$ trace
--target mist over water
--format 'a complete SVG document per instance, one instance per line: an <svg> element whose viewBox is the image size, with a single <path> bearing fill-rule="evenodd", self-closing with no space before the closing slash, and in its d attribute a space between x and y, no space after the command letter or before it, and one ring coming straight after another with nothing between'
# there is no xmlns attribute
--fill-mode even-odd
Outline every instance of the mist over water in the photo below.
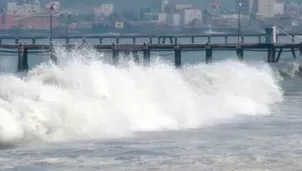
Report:
<svg viewBox="0 0 302 171"><path fill-rule="evenodd" d="M21 76L17 76L13 74L0 74L0 144L12 144L36 141L62 141L91 139L114 138L126 136L132 136L135 132L146 131L178 130L202 127L227 121L235 121L237 117L248 115L271 115L271 106L283 100L283 92L279 85L279 79L270 66L264 63L249 64L244 62L229 60L219 62L208 65L202 63L194 65L188 65L178 70L172 65L159 59L153 60L149 66L136 65L131 61L117 67L113 66L103 59L107 58L90 49L68 52L62 49L57 49L59 64L45 63L38 66Z"/></svg>

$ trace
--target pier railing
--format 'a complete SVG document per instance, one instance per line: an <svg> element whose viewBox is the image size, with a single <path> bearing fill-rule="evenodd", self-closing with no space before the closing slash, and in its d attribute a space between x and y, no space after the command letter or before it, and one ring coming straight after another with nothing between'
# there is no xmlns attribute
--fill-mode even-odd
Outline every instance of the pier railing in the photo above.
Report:
<svg viewBox="0 0 302 171"><path fill-rule="evenodd" d="M103 40L114 40L110 43L121 44L121 40L125 39L132 40L131 43L134 44L139 43L137 40L142 39L146 40L142 43L155 44L174 44L180 40L178 39L185 39L189 40L191 44L198 43L197 39L201 38L206 40L206 43L214 43L212 40L215 38L220 38L225 43L230 43L229 39L238 37L238 34L197 34L191 35L187 34L183 35L175 35L171 34L161 35L153 34L155 35L144 35L135 34L131 35L80 35L58 36L52 36L52 40L63 40L65 44L70 44L70 40L76 39L80 39L82 43L86 43L87 40L94 39L99 44L109 44ZM37 44L37 40L42 40L48 43L50 39L49 35L36 35L34 36L0 36L0 44L6 44L3 40L10 40L17 44L21 43L22 40L30 40L31 44ZM291 42L296 42L297 40L302 38L302 33L292 33L280 32L276 34L276 42L279 42L279 39L290 37ZM241 42L245 42L245 38L249 38L253 37L258 39L257 43L264 43L264 38L267 37L267 33L259 33L255 34L248 34L240 35ZM214 42L217 43L219 42Z"/></svg>

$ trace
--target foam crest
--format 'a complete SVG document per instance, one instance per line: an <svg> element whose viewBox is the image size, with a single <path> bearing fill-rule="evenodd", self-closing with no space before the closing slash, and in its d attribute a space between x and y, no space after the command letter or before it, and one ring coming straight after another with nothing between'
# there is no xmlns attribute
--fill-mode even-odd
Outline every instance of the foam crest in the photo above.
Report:
<svg viewBox="0 0 302 171"><path fill-rule="evenodd" d="M181 69L176 69L171 65L155 59L149 67L132 64L122 67L115 67L97 58L102 56L93 50L79 50L70 52L58 50L59 65L45 63L33 69L23 77L5 74L0 76L0 143L12 143L41 140L47 141L70 140L80 140L84 139L129 136L138 131L149 131L178 130L192 128L198 128L211 124L218 124L226 120L231 120L241 115L261 115L270 114L271 105L282 101L282 93L272 69L267 64L248 64L236 61L223 61L209 65L201 64L190 66L185 66Z"/></svg>

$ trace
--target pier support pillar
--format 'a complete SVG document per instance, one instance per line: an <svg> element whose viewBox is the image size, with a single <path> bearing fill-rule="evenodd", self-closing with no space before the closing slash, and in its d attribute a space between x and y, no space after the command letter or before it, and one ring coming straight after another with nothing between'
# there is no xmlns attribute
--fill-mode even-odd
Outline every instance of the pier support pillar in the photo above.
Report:
<svg viewBox="0 0 302 171"><path fill-rule="evenodd" d="M162 37L162 44L166 44L166 37Z"/></svg>
<svg viewBox="0 0 302 171"><path fill-rule="evenodd" d="M57 65L58 61L57 57L54 51L52 49L51 54L51 59L55 65L56 63Z"/></svg>
<svg viewBox="0 0 302 171"><path fill-rule="evenodd" d="M279 51L276 58L275 62L279 62L279 60L281 56L281 54L283 50L282 46L279 50Z"/></svg>
<svg viewBox="0 0 302 171"><path fill-rule="evenodd" d="M191 43L194 44L195 42L195 37L193 35L191 38Z"/></svg>
<svg viewBox="0 0 302 171"><path fill-rule="evenodd" d="M179 68L180 66L181 68L181 50L179 46L177 46L174 48L175 56L175 67Z"/></svg>
<svg viewBox="0 0 302 171"><path fill-rule="evenodd" d="M28 49L24 48L25 47L20 44L18 48L18 71L20 72L25 71L29 69L28 62Z"/></svg>
<svg viewBox="0 0 302 171"><path fill-rule="evenodd" d="M84 36L82 39L82 44L86 44L87 42L86 43L86 38Z"/></svg>
<svg viewBox="0 0 302 171"><path fill-rule="evenodd" d="M100 37L99 40L99 44L103 44L103 38Z"/></svg>
<svg viewBox="0 0 302 171"><path fill-rule="evenodd" d="M241 36L241 43L244 43L244 36Z"/></svg>
<svg viewBox="0 0 302 171"><path fill-rule="evenodd" d="M276 52L274 47L272 44L272 46L268 48L268 51L267 62L270 63L276 62L276 53L274 52Z"/></svg>
<svg viewBox="0 0 302 171"><path fill-rule="evenodd" d="M131 38L133 39L133 44L136 44L136 37Z"/></svg>
<svg viewBox="0 0 302 171"><path fill-rule="evenodd" d="M140 60L139 62L139 56L137 51L133 51L132 53L133 57L133 61L137 64L139 64Z"/></svg>
<svg viewBox="0 0 302 171"><path fill-rule="evenodd" d="M118 64L119 56L119 52L115 45L113 43L112 48L112 57L113 65L117 65Z"/></svg>
<svg viewBox="0 0 302 171"><path fill-rule="evenodd" d="M153 38L151 37L149 37L149 44L152 44L153 42Z"/></svg>
<svg viewBox="0 0 302 171"><path fill-rule="evenodd" d="M291 51L294 59L297 59L296 53L294 48L291 48Z"/></svg>
<svg viewBox="0 0 302 171"><path fill-rule="evenodd" d="M172 43L177 44L178 42L178 37L174 37L174 43L172 38L172 42L170 41Z"/></svg>
<svg viewBox="0 0 302 171"><path fill-rule="evenodd" d="M34 37L32 40L32 44L36 44L36 39Z"/></svg>
<svg viewBox="0 0 302 171"><path fill-rule="evenodd" d="M206 62L207 64L212 63L212 49L208 44L205 49L206 53Z"/></svg>
<svg viewBox="0 0 302 171"><path fill-rule="evenodd" d="M129 61L130 59L130 52L129 51L125 51L124 54L124 59L125 61Z"/></svg>
<svg viewBox="0 0 302 171"><path fill-rule="evenodd" d="M302 42L300 42L299 49L299 56L301 59L302 55Z"/></svg>
<svg viewBox="0 0 302 171"><path fill-rule="evenodd" d="M243 52L244 52L242 47L240 46L239 45L236 49L237 58L241 61L244 59Z"/></svg>
<svg viewBox="0 0 302 171"><path fill-rule="evenodd" d="M150 50L148 46L145 45L147 44L144 44L145 48L144 46L143 57L143 61L145 66L148 66L150 63Z"/></svg>
<svg viewBox="0 0 302 171"><path fill-rule="evenodd" d="M54 47L52 46L50 50L51 50L51 52L50 57L53 63L56 64L58 63L58 60L56 55L54 51Z"/></svg>
<svg viewBox="0 0 302 171"><path fill-rule="evenodd" d="M206 38L208 39L207 43L211 43L211 37L209 36Z"/></svg>
<svg viewBox="0 0 302 171"><path fill-rule="evenodd" d="M66 43L68 46L69 42L70 42L68 36L66 39Z"/></svg>

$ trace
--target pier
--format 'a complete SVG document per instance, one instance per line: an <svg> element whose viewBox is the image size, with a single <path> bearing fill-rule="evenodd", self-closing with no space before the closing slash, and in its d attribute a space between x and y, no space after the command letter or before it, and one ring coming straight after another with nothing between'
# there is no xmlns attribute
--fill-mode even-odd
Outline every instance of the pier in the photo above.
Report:
<svg viewBox="0 0 302 171"><path fill-rule="evenodd" d="M274 63L279 62L282 52L291 52L294 59L297 59L298 56L302 56L302 42L278 43L277 40L278 35L274 29L269 27L264 35L264 42L250 43L240 41L236 43L213 43L209 42L201 43L195 43L194 40L198 35L190 35L192 43L179 43L175 37L158 37L160 41L157 43L150 42L144 43L137 43L135 42L123 44L119 43L119 37L115 37L117 42L118 43L106 44L100 42L97 44L91 44L83 41L82 44L70 44L69 42L65 44L38 44L34 42L30 44L0 44L0 52L5 53L14 53L18 54L18 71L23 71L28 70L28 54L35 53L35 54L44 53L50 53L50 59L56 63L57 59L53 49L57 47L62 47L68 49L87 47L93 48L100 52L111 52L113 64L117 65L119 60L120 54L124 53L124 56L129 56L131 52L135 62L147 65L149 64L151 56L151 52L166 51L172 52L174 55L174 61L175 67L182 67L182 52L191 51L196 51L205 54L205 62L209 64L213 61L213 51L232 51L236 52L238 60L244 60L244 51L255 51L266 52L267 56L265 60L269 63ZM172 42L166 43L162 42L165 38ZM142 59L139 58L138 53L142 53L143 55ZM36 39L41 37L29 38L35 40ZM252 36L250 35L243 35L240 37L248 36ZM298 50L299 55L295 54ZM224 35L225 37L230 35ZM130 36L126 36L127 39Z"/></svg>

